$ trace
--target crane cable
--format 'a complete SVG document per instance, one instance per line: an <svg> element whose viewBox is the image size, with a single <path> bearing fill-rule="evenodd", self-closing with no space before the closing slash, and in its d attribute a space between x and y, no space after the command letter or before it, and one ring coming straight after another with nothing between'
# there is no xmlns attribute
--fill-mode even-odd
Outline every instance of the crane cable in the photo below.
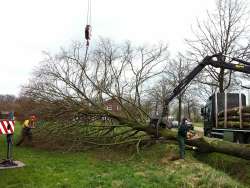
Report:
<svg viewBox="0 0 250 188"><path fill-rule="evenodd" d="M87 24L91 24L91 0L88 0L88 4L87 13L87 18L86 22Z"/></svg>
<svg viewBox="0 0 250 188"><path fill-rule="evenodd" d="M87 15L87 17L85 29L85 38L87 42L86 44L87 48L89 46L89 42L91 35L91 0L88 0Z"/></svg>
<svg viewBox="0 0 250 188"><path fill-rule="evenodd" d="M88 0L87 15L87 17L85 29L85 35L86 45L86 49L84 58L84 62L86 63L88 54L89 44L90 39L91 35L91 0Z"/></svg>

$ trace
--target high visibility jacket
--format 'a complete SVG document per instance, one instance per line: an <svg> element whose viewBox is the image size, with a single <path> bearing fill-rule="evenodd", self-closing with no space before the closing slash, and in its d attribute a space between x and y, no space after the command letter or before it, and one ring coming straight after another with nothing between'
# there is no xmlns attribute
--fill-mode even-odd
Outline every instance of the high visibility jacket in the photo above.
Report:
<svg viewBox="0 0 250 188"><path fill-rule="evenodd" d="M25 120L23 124L23 128L30 128L30 121L29 120Z"/></svg>

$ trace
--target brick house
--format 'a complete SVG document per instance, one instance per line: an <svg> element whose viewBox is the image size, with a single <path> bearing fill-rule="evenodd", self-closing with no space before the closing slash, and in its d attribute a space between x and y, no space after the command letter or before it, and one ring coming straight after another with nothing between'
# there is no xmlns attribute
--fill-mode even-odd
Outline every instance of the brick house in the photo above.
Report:
<svg viewBox="0 0 250 188"><path fill-rule="evenodd" d="M119 103L118 103L116 99L112 98L114 99L110 99L104 102L104 105L107 110L112 112L113 113L117 113L121 112L121 107Z"/></svg>

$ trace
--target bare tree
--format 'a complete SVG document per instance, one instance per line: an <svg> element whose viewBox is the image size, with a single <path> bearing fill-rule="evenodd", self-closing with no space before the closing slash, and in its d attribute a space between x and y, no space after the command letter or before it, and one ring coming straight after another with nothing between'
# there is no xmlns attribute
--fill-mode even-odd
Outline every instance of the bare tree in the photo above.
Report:
<svg viewBox="0 0 250 188"><path fill-rule="evenodd" d="M38 102L48 104L43 106L50 115L62 120L83 120L80 118L73 118L80 115L89 116L100 119L104 116L118 120L121 124L126 124L127 129L113 134L115 127L119 128L125 125L111 125L101 128L91 124L92 131L86 135L86 139L90 138L103 139L109 136L115 139L111 142L117 142L117 138L121 142L127 139L131 136L136 136L139 131L128 127L135 126L143 126L149 116L145 109L144 105L145 91L152 87L151 81L163 73L163 72L168 55L167 46L161 44L149 47L133 47L130 42L126 42L120 46L109 40L101 38L95 49L89 53L87 58L82 57L83 51L83 46L79 43L74 43L73 47L69 51L62 49L60 54L54 56L46 52L46 58L34 74L34 77L29 84L23 88L23 93ZM119 114L112 112L105 108L104 101L111 98L114 99L120 106L122 110ZM92 139L92 143L100 143ZM129 125L129 121L134 123Z"/></svg>
<svg viewBox="0 0 250 188"><path fill-rule="evenodd" d="M16 102L16 97L14 95L10 95L6 94L8 95L0 95L0 107L1 111L15 111L16 107L17 107Z"/></svg>
<svg viewBox="0 0 250 188"><path fill-rule="evenodd" d="M195 83L191 85L192 86L188 88L183 98L183 103L184 109L183 107L184 115L184 116L189 118L191 120L196 122L200 120L201 120L200 110L203 102L199 97L199 93L197 92L196 83Z"/></svg>
<svg viewBox="0 0 250 188"><path fill-rule="evenodd" d="M167 83L163 76L161 79L154 84L154 87L147 91L148 93L148 99L146 100L150 101L150 104L151 108L150 113L151 117L155 117L159 116L162 112L163 107L164 103L164 101L169 93L171 92L171 89L174 89Z"/></svg>
<svg viewBox="0 0 250 188"><path fill-rule="evenodd" d="M250 50L249 35L249 27L248 22L249 13L247 7L247 2L240 0L216 0L216 10L212 12L207 11L207 20L203 21L197 21L197 28L193 32L195 36L193 40L187 40L189 47L189 52L194 58L197 62L208 54L216 54L221 53L228 56L233 57L244 59L248 58ZM226 89L231 85L233 81L232 79L234 76L232 71L227 71L221 67L219 70L209 66L198 79L200 83L208 84L210 86L219 88L219 91L222 92ZM230 62L231 60L224 57L223 56L223 60Z"/></svg>
<svg viewBox="0 0 250 188"><path fill-rule="evenodd" d="M190 71L190 63L182 54L178 54L177 58L173 60L169 63L169 67L172 67L165 71L166 75L164 79L165 79L165 81L166 85L170 86L171 90L170 88L169 91L173 91L173 89L181 83L181 82L187 75ZM187 89L190 85L190 84L177 96L178 104L178 120L179 124L181 122L182 112L182 102L184 94Z"/></svg>

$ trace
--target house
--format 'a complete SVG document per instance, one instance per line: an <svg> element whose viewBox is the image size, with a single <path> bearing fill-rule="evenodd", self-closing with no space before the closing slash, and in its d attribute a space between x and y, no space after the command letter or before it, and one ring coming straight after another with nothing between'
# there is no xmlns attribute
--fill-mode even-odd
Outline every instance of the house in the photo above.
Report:
<svg viewBox="0 0 250 188"><path fill-rule="evenodd" d="M116 99L112 98L113 99L106 100L104 103L104 105L106 109L107 110L113 113L117 113L121 112L121 106L117 101Z"/></svg>

